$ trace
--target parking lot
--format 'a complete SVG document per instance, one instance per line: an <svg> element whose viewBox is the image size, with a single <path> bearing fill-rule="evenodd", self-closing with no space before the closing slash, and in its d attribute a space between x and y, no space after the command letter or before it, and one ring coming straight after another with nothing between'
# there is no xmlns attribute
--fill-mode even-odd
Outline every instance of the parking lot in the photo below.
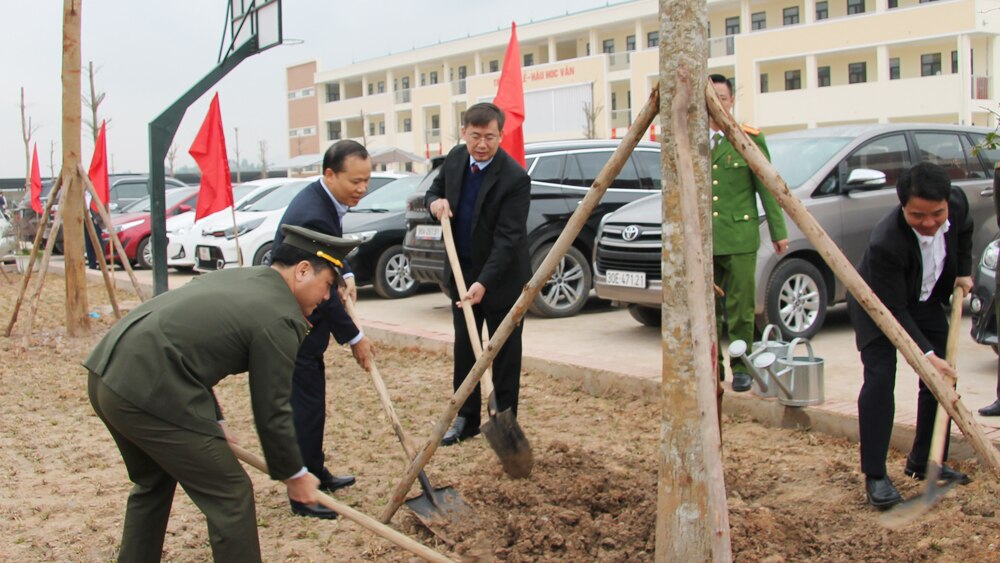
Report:
<svg viewBox="0 0 1000 563"><path fill-rule="evenodd" d="M659 330L639 325L625 310L617 309L592 295L583 311L577 316L559 319L545 319L529 315L525 320L524 340L525 368L567 379L572 385L595 394L616 393L655 400L655 390L660 380L662 354ZM758 398L752 393L737 394L727 389L724 411L747 413L763 421L780 425L797 424L856 440L856 400L863 373L844 305L832 308L821 332L811 341L816 354L825 360L825 404L801 409L780 406L776 400ZM360 289L357 310L366 331L377 341L400 346L417 346L449 353L453 334L449 300L434 287L426 286L410 298L392 300L379 298L370 287ZM973 412L995 400L997 358L991 348L977 344L969 337L970 317L966 311L959 346L959 390L965 405ZM896 430L893 443L905 451L912 436L916 405L917 377L901 358L896 390ZM976 416L994 442L1000 442L1000 419ZM196 274L170 272L169 287L176 288L193 278ZM151 271L142 269L136 275L151 294ZM119 271L116 276L119 287L131 287L126 274ZM61 257L54 257L50 272L62 272ZM954 451L956 455L969 454L959 441ZM100 282L100 272L88 271L90 281Z"/></svg>

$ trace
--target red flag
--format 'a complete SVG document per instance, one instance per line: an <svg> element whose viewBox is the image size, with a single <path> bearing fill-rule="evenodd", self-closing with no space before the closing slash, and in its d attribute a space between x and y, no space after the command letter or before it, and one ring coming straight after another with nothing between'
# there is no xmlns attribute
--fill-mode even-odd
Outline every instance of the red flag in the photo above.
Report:
<svg viewBox="0 0 1000 563"><path fill-rule="evenodd" d="M40 199L42 187L37 151L37 143L35 144L31 167L30 187L31 197L31 206L34 211L39 214L43 214L43 207Z"/></svg>
<svg viewBox="0 0 1000 563"><path fill-rule="evenodd" d="M207 115L197 136L189 150L189 154L194 158L202 173L199 194L195 216L197 220L233 205L232 183L221 117L218 93L213 98Z"/></svg>
<svg viewBox="0 0 1000 563"><path fill-rule="evenodd" d="M525 116L525 110L520 52L516 34L516 23L512 22L512 29L510 41L506 53L497 93L493 103L499 107L505 113L505 122L501 144L501 148L522 165L526 165L524 144L523 123Z"/></svg>
<svg viewBox="0 0 1000 563"><path fill-rule="evenodd" d="M95 145L95 149L89 169L88 176L95 189L102 204L107 205L109 200L109 184L105 128L105 123L103 120ZM97 211L97 204L91 201L91 208Z"/></svg>

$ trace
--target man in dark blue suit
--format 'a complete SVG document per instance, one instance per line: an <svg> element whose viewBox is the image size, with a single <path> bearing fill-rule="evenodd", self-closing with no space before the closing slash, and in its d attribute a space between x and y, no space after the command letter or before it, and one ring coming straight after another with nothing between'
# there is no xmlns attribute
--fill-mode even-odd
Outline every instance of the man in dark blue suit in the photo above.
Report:
<svg viewBox="0 0 1000 563"><path fill-rule="evenodd" d="M500 148L504 121L503 112L493 103L480 103L469 107L465 113L462 134L465 143L451 150L425 197L428 209L438 221L450 220L464 279L470 284L465 295L459 295L446 262L446 274L456 306L453 310L453 323L455 331L453 385L458 389L476 361L461 306L472 306L477 328L481 332L484 320L491 334L495 332L519 296L523 286L531 276L527 239L527 217L530 204L530 179L524 168ZM518 325L494 359L492 373L498 409L517 413L522 347L522 325ZM481 403L481 394L478 386L462 406L452 428L443 436L442 445L449 446L479 434Z"/></svg>
<svg viewBox="0 0 1000 563"><path fill-rule="evenodd" d="M350 344L355 359L363 369L369 369L375 350L371 342L349 317L340 298L334 297L317 307L308 319L312 326L296 357L291 400L296 435L306 468L320 480L320 489L330 492L355 484L354 476L334 476L325 466L323 443L326 407L324 354L328 346L331 334L339 344ZM280 224L299 226L333 236L342 237L342 219L350 207L356 206L367 190L372 168L368 153L362 145L354 141L342 140L331 146L323 157L323 177L303 189L290 203ZM294 514L329 519L336 518L336 513L320 505L307 505L291 500L291 507ZM345 262L343 274L351 299L357 298L354 276ZM283 235L280 228L273 239L275 248L282 243Z"/></svg>
<svg viewBox="0 0 1000 563"><path fill-rule="evenodd" d="M954 287L961 287L966 295L973 285L970 277L973 225L966 196L962 190L952 187L947 171L935 164L924 162L914 166L900 176L896 189L900 203L876 224L870 236L867 249L858 267L861 276L943 376L954 377L955 373L944 358L949 324L945 309ZM848 310L856 332L856 342L864 368L864 381L858 400L861 465L869 504L879 509L887 509L903 500L887 474L886 463L894 417L894 392L897 350L851 295L848 300ZM915 436L904 470L905 475L921 479L925 478L938 400L921 380L919 387ZM971 481L966 475L943 464L939 478L965 484ZM944 456L947 460L947 441Z"/></svg>

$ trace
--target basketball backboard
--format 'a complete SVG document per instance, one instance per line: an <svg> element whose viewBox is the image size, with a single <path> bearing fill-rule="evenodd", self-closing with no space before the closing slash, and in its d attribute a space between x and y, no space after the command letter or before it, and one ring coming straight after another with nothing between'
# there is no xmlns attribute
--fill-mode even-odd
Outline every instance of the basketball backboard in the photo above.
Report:
<svg viewBox="0 0 1000 563"><path fill-rule="evenodd" d="M278 45L283 42L282 21L282 0L227 0L227 11L225 27L218 62L224 61L241 46L253 39L257 42L255 52L260 52Z"/></svg>

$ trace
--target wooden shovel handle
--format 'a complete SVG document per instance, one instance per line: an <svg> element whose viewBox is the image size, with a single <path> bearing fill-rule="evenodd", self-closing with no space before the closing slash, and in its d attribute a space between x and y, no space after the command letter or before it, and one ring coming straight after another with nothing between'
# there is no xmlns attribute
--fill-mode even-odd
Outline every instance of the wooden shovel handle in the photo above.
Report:
<svg viewBox="0 0 1000 563"><path fill-rule="evenodd" d="M317 492L319 504L332 510L381 537L427 561L446 563L450 563L454 561L427 547L413 539L344 504L321 492ZM237 445L230 442L229 445L237 458L266 474L268 473L265 461L260 457Z"/></svg>
<svg viewBox="0 0 1000 563"><path fill-rule="evenodd" d="M460 299L467 293L467 289L455 245L449 218L445 217L441 222L443 237L448 257ZM477 330L471 303L463 303L462 310L465 318L468 334L477 360L483 354L482 341ZM487 368L481 380L483 394L492 399L493 395L493 389L491 369ZM489 408L495 411L495 408L492 404Z"/></svg>
<svg viewBox="0 0 1000 563"><path fill-rule="evenodd" d="M950 320L946 346L946 359L953 369L956 368L957 360L958 334L959 336L962 311L962 301L964 297L964 292L959 286L953 290ZM934 462L936 469L933 471L939 471L943 461L947 430L950 418L943 405L939 403L937 409L930 447L930 456L929 461ZM936 480L937 476L928 474L928 478ZM952 381L953 385L957 385L957 379ZM930 463L927 468L930 470Z"/></svg>

